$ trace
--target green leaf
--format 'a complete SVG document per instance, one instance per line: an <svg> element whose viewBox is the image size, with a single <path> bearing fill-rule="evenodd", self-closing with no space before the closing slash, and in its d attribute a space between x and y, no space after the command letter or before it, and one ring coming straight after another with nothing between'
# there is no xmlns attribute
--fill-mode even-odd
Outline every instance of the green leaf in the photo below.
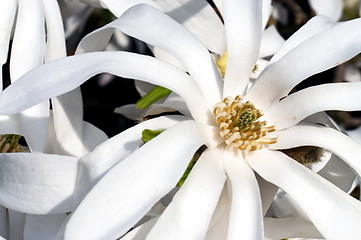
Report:
<svg viewBox="0 0 361 240"><path fill-rule="evenodd" d="M172 91L168 89L160 86L156 86L144 96L136 103L136 107L140 109L144 109L148 107L158 100L169 95L171 92Z"/></svg>
<svg viewBox="0 0 361 240"><path fill-rule="evenodd" d="M151 140L160 134L163 131L160 131L154 130L146 129L142 131L142 141L145 143Z"/></svg>

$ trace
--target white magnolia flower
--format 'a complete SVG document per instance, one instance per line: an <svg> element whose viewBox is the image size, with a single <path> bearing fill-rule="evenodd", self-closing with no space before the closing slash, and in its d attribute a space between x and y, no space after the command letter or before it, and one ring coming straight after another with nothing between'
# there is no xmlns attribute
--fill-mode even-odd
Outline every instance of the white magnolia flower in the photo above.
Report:
<svg viewBox="0 0 361 240"><path fill-rule="evenodd" d="M307 77L330 68L353 57L360 52L360 19L337 24L326 17L315 17L291 37L275 55L249 91L247 89L249 78L258 56L262 27L261 1L245 1L226 1L222 6L226 29L229 60L223 81L210 53L195 36L169 17L146 5L139 5L124 13L113 25L125 33L169 52L181 62L189 74L163 61L152 57L124 52L105 52L85 53L50 63L31 71L0 94L0 114L14 114L49 98L73 90L93 75L103 72L141 80L169 88L184 99L193 117L187 120L177 117L162 117L143 122L109 140L78 161L77 177L67 177L68 189L55 197L58 202L74 190L73 205L66 200L61 211L75 209L58 233L58 237L69 239L114 239L125 233L141 219L158 200L172 189L181 177L195 151L204 144L208 147L201 156L185 182L172 201L147 234L147 239L263 239L263 228L268 229L285 226L281 218L272 228L266 227L274 221L263 217L279 187L289 194L301 208L313 224L298 219L303 230L288 227L290 237L320 237L316 229L327 239L360 239L361 203L324 178L290 158L278 150L308 145L322 147L336 154L360 175L361 169L356 156L361 153L361 146L337 130L319 125L297 125L304 117L326 110L360 110L361 106L359 99L360 83L327 84L309 88L287 96L292 88ZM139 148L141 131L147 129L167 129ZM38 205L34 207L26 199L15 206L36 211L51 211L49 202L45 209ZM89 39L82 46L84 52L103 49ZM32 158L58 158L50 155L36 156ZM1 188L1 196L11 189ZM42 202L51 196L44 194ZM17 91L23 91L23 96L16 95ZM110 36L109 30L101 33ZM0 202L12 203L3 198ZM148 232L142 226L140 232ZM74 172L74 166L67 171ZM5 155L11 159L15 155Z"/></svg>
<svg viewBox="0 0 361 240"><path fill-rule="evenodd" d="M356 13L360 15L360 7L361 1L357 0L309 0L309 3L311 7L315 12L318 15L323 15L331 18L335 20L336 21L340 20L342 18L344 9L347 9L346 15L350 13L347 12L358 12ZM353 13L350 15L354 15Z"/></svg>

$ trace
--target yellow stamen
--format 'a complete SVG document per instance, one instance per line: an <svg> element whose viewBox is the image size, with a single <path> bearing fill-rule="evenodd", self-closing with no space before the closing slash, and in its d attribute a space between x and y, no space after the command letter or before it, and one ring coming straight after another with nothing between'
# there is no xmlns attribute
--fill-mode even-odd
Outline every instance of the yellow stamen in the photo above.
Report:
<svg viewBox="0 0 361 240"><path fill-rule="evenodd" d="M272 144L277 142L277 138L273 137L269 138L265 137L267 133L275 131L274 126L266 126L266 121L257 121L262 115L260 111L251 103L248 101L240 104L241 98L238 94L234 100L230 97L225 98L222 102L215 105L214 114L217 123L220 127L220 134L224 139L226 144L239 149L240 150L253 151L261 148L266 144Z"/></svg>

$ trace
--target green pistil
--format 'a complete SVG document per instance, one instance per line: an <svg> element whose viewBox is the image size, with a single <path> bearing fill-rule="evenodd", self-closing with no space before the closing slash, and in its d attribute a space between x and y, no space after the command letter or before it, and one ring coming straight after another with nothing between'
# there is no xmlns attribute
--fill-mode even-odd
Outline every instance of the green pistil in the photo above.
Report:
<svg viewBox="0 0 361 240"><path fill-rule="evenodd" d="M160 86L156 86L144 96L136 103L136 107L140 109L144 109L150 106L158 100L169 95L171 92L171 90L165 88Z"/></svg>
<svg viewBox="0 0 361 240"><path fill-rule="evenodd" d="M237 121L236 126L239 127L240 130L243 131L250 129L253 124L258 117L257 111L256 109L248 108L240 115L240 116Z"/></svg>

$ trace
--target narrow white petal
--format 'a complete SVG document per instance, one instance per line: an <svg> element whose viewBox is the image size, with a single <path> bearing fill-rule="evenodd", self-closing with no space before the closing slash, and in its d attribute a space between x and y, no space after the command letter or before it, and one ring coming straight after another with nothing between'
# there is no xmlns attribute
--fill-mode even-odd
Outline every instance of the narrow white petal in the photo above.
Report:
<svg viewBox="0 0 361 240"><path fill-rule="evenodd" d="M43 63L43 58L45 50L45 35L44 10L42 0L35 0L31 1L25 0L19 0L19 6L17 14L16 28L15 29L11 53L10 74L12 82L16 80L28 71L38 66Z"/></svg>
<svg viewBox="0 0 361 240"><path fill-rule="evenodd" d="M146 129L157 130L164 130L184 120L183 117L174 117L161 117L140 123L135 126L124 131L100 145L92 152L80 159L79 164L80 167L78 173L76 188L74 199L74 204L76 207L91 189L111 168L130 154L142 144L141 138L142 136L142 131Z"/></svg>
<svg viewBox="0 0 361 240"><path fill-rule="evenodd" d="M290 51L296 47L301 43L306 40L320 33L329 29L335 25L335 21L327 17L323 16L316 16L311 19L305 24L297 31L291 36L287 39L285 43L281 48L272 58L270 62L271 63L273 63L279 60L284 56Z"/></svg>
<svg viewBox="0 0 361 240"><path fill-rule="evenodd" d="M168 239L181 240L185 239L190 240L204 239L213 214L221 194L226 178L223 168L222 162L224 158L223 149L219 148L207 150L200 157L183 185L177 193L170 204L162 214L146 239L148 240Z"/></svg>
<svg viewBox="0 0 361 240"><path fill-rule="evenodd" d="M360 237L361 211L361 203L354 198L348 195L338 188L307 168L299 164L281 152L273 151L266 149L263 149L250 153L247 159L250 165L264 178L280 187L292 197L306 214L324 237L330 240L349 239L356 240ZM342 221L339 220L342 216Z"/></svg>
<svg viewBox="0 0 361 240"><path fill-rule="evenodd" d="M80 85L92 76L102 72L106 72L126 78L130 78L139 79L145 81L171 89L183 98L187 104L195 119L204 122L214 121L208 104L197 86L187 74L172 66L166 63L151 57L127 52L98 52L90 53L80 54L48 63L30 72L3 91L0 95L0 114L13 114L51 97L59 95L74 89ZM22 92L21 96L17 92ZM60 74L53 74L55 72Z"/></svg>
<svg viewBox="0 0 361 240"><path fill-rule="evenodd" d="M240 151L235 151L232 149L226 149L224 156L224 166L229 180L229 190L231 201L231 207L227 238L229 240L242 239L249 240L256 239L263 240L263 221L262 206L258 184L253 171L244 159Z"/></svg>
<svg viewBox="0 0 361 240"><path fill-rule="evenodd" d="M162 8L164 12L181 24L196 36L210 51L221 55L225 52L226 48L226 41L224 31L224 26L220 19L214 10L208 2L204 0L193 1L191 0L154 0L154 2L158 3Z"/></svg>
<svg viewBox="0 0 361 240"><path fill-rule="evenodd" d="M129 119L134 120L141 119L144 115L146 113L147 109L141 109L137 108L135 104L127 104L119 107L114 110L114 113L120 114L124 116Z"/></svg>
<svg viewBox="0 0 361 240"><path fill-rule="evenodd" d="M54 239L54 237L65 219L66 219L67 215L65 213L63 214L59 214L37 215L33 215L29 214L27 215L25 220L24 239L35 240L45 240Z"/></svg>
<svg viewBox="0 0 361 240"><path fill-rule="evenodd" d="M227 185L224 186L220 199L216 208L205 239L208 240L212 240L227 239L228 223L229 223L230 211L231 207Z"/></svg>
<svg viewBox="0 0 361 240"><path fill-rule="evenodd" d="M23 235L25 222L26 214L10 210L9 209L8 215L9 213L9 239L13 240L23 240Z"/></svg>
<svg viewBox="0 0 361 240"><path fill-rule="evenodd" d="M276 195L279 188L273 184L265 180L258 175L256 175L257 180L260 191L262 204L262 208L263 216L265 216L272 202Z"/></svg>
<svg viewBox="0 0 361 240"><path fill-rule="evenodd" d="M278 142L274 144L270 145L270 148L279 149L290 148L298 146L316 146L324 148L340 157L350 166L361 176L361 165L356 156L361 156L361 145L356 142L346 135L334 129L326 127L318 126L295 126L291 128L280 131L277 132L278 136Z"/></svg>
<svg viewBox="0 0 361 240"><path fill-rule="evenodd" d="M262 3L262 29L266 29L265 28L272 13L273 7L271 3L273 2L270 0L263 0Z"/></svg>
<svg viewBox="0 0 361 240"><path fill-rule="evenodd" d="M336 155L334 154L333 153L330 159L327 163L318 173L320 175L324 178L333 183L337 186L344 191L348 193L352 190L353 184L356 177L356 175L350 166L349 166Z"/></svg>
<svg viewBox="0 0 361 240"><path fill-rule="evenodd" d="M279 218L281 219L273 218L264 218L265 230L265 237L271 239L275 239L298 238L313 238L322 239L323 237L311 222L302 219L288 218Z"/></svg>
<svg viewBox="0 0 361 240"><path fill-rule="evenodd" d="M196 37L182 26L168 16L153 8L147 5L142 4L134 7L125 12L120 18L86 36L79 45L77 52L80 53L103 49L108 40L111 36L113 32L112 28L118 29L131 36L146 42L154 46L162 48L176 57L185 67L194 80L199 86L202 92L210 104L214 104L221 101L222 80L218 70L211 56L208 51ZM158 22L160 27L154 27Z"/></svg>
<svg viewBox="0 0 361 240"><path fill-rule="evenodd" d="M1 206L0 207L0 237L8 238L9 220L8 211L5 207Z"/></svg>
<svg viewBox="0 0 361 240"><path fill-rule="evenodd" d="M0 38L0 66L1 66L7 61L9 47L9 43L14 20L17 8L17 1L15 0L7 0L9 1L4 1L1 8L0 9L0 21L1 25ZM0 72L1 73L0 78L0 92L3 88L2 84L2 67L1 67Z"/></svg>
<svg viewBox="0 0 361 240"><path fill-rule="evenodd" d="M108 136L100 129L96 127L90 123L84 121L83 124L83 151L82 156L91 152L102 143L107 140L108 140Z"/></svg>
<svg viewBox="0 0 361 240"><path fill-rule="evenodd" d="M71 211L72 201L71 197L73 193L75 185L77 166L77 158L65 156L57 155L21 153L13 154L1 154L0 166L0 176L1 180L0 193L0 203L7 208L26 213L38 214L55 213L62 213Z"/></svg>
<svg viewBox="0 0 361 240"><path fill-rule="evenodd" d="M66 56L66 52L65 41L64 31L61 14L59 8L58 2L55 0L42 0L44 8L47 35L46 36L46 47L45 62L46 62L61 58Z"/></svg>
<svg viewBox="0 0 361 240"><path fill-rule="evenodd" d="M120 236L130 229L135 223L141 219L159 199L172 189L181 177L194 153L201 145L207 142L203 135L204 130L200 124L193 121L186 121L168 129L155 138L145 144L111 169L91 190L72 214L65 230L65 239L112 239Z"/></svg>
<svg viewBox="0 0 361 240"><path fill-rule="evenodd" d="M121 238L121 240L145 240L148 234L156 222L158 218L156 217L152 219L134 229Z"/></svg>
<svg viewBox="0 0 361 240"><path fill-rule="evenodd" d="M28 0L19 0L19 6L17 16L16 26L13 39L10 64L10 73L11 81L13 82L30 70L42 64L45 50L45 35L44 10L42 0L26 1ZM35 152L40 152L44 151L47 137L47 128L49 116L48 103L44 102L36 106L21 113L19 117L20 124L23 130L23 134L31 150ZM38 135L35 137L34 131Z"/></svg>
<svg viewBox="0 0 361 240"><path fill-rule="evenodd" d="M273 55L274 54L281 48L285 42L283 38L278 32L274 25L271 25L263 32L260 46L259 55L258 57L261 58Z"/></svg>
<svg viewBox="0 0 361 240"><path fill-rule="evenodd" d="M275 62L265 69L256 83L246 96L246 100L250 100L259 108L265 110L270 105L288 94L294 86L308 77L331 68L350 59L361 51L361 45L357 44L361 36L361 32L357 30L361 27L361 19L337 23L329 29L319 33L308 39L303 41L276 62ZM316 29L320 31L319 23L316 22ZM347 35L347 38L340 38L341 35ZM310 28L315 24L311 23Z"/></svg>
<svg viewBox="0 0 361 240"><path fill-rule="evenodd" d="M101 2L100 4L104 7L109 9L117 18L121 16L124 12L135 5L144 3L161 10L161 7L154 2L156 1L150 0L86 0L86 2L90 1L94 1Z"/></svg>
<svg viewBox="0 0 361 240"><path fill-rule="evenodd" d="M223 97L240 95L243 95L248 85L250 75L256 63L258 56L261 42L262 30L262 0L243 0L245 1L228 0L223 3L223 16L225 24L225 28L227 39L227 48L228 52L227 65L225 76L223 93Z"/></svg>
<svg viewBox="0 0 361 240"><path fill-rule="evenodd" d="M22 135L22 131L18 121L18 116L16 115L0 115L0 134L17 134Z"/></svg>
<svg viewBox="0 0 361 240"><path fill-rule="evenodd" d="M319 15L323 15L328 17L331 18L336 21L340 20L341 16L342 16L343 6L344 5L343 0L309 0L309 3L312 9Z"/></svg>
<svg viewBox="0 0 361 240"><path fill-rule="evenodd" d="M361 110L361 97L360 93L361 89L361 83L332 83L330 84L324 84L307 88L290 95L280 101L276 102L268 109L264 113L264 117L270 124L275 125L275 128L279 130L287 128L295 125L306 117L318 112L329 110L335 110L352 111Z"/></svg>
<svg viewBox="0 0 361 240"><path fill-rule="evenodd" d="M56 141L53 145L60 151L54 152L63 154L76 156L80 157L83 150L81 141L82 131L82 127L83 109L80 88L58 97L52 98L52 103L54 118L54 126L56 134ZM62 19L59 8L58 2L54 0L43 0L45 15L47 36L47 40L45 62L55 60L61 58L66 57L65 37Z"/></svg>

